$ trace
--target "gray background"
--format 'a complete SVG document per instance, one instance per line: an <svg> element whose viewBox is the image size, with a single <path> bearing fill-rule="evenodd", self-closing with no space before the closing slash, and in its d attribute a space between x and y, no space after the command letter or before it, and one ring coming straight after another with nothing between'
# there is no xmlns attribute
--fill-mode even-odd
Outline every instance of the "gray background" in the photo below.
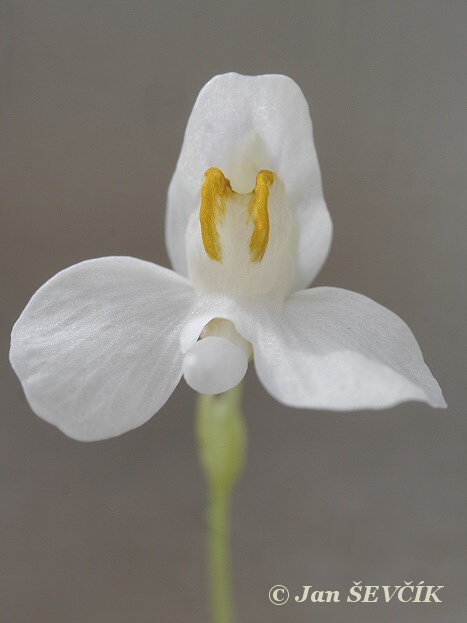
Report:
<svg viewBox="0 0 467 623"><path fill-rule="evenodd" d="M204 570L204 489L193 442L193 393L182 383L160 413L143 427L114 440L90 444L73 442L32 414L7 363L8 331L31 295L51 274L84 258L128 254L168 266L163 231L166 189L175 165L186 121L198 90L212 75L228 71L290 74L301 86L311 106L326 196L335 227L332 252L316 283L343 287L366 294L398 313L415 332L427 361L444 390L450 409L438 412L415 402L383 411L340 414L292 410L273 401L249 371L245 408L250 433L249 464L236 491L233 518L234 571L239 621L455 623L464 622L466 609L465 308L466 35L467 5L463 2L364 0L187 2L160 0L129 2L102 0L18 0L0 3L0 161L2 285L2 350L0 620L10 623L206 622ZM279 582L296 594L304 584L346 592L353 580L378 585L411 581L445 586L442 604L288 604L280 608L268 603L268 589Z"/></svg>

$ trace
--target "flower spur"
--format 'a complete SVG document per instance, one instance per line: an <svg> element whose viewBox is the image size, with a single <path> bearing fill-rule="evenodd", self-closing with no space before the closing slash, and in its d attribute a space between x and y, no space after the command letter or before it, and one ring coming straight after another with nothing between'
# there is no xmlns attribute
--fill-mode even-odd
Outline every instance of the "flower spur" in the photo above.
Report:
<svg viewBox="0 0 467 623"><path fill-rule="evenodd" d="M446 406L440 388L425 364L415 337L399 317L363 295L332 287L305 289L319 271L329 251L333 229L323 196L308 107L300 88L286 76L272 75L254 77L226 74L214 78L201 90L190 117L177 167L169 188L166 227L167 248L175 271L129 257L111 257L88 260L61 271L35 293L13 328L10 359L34 412L75 439L92 441L119 435L144 423L164 405L183 375L196 392L214 394L228 390L241 381L252 358L263 386L280 402L295 407L341 410L388 407L407 400L421 400L436 408Z"/></svg>

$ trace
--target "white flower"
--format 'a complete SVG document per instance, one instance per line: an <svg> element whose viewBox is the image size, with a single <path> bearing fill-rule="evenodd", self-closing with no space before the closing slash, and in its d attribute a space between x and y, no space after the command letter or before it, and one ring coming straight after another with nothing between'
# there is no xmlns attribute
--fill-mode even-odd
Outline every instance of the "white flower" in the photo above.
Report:
<svg viewBox="0 0 467 623"><path fill-rule="evenodd" d="M421 400L437 408L446 406L439 386L424 363L419 346L407 326L396 315L366 297L342 289L322 287L304 290L321 268L329 249L333 227L323 198L308 106L298 86L289 78L276 75L253 77L230 74L214 77L200 92L189 121L179 161L169 189L166 240L175 272L128 256L88 260L60 272L36 292L13 328L10 358L33 411L75 439L94 440L115 436L144 423L165 404L183 374L193 389L203 393L222 393L241 381L252 356L259 378L272 395L287 406L342 410L387 407L406 400Z"/></svg>

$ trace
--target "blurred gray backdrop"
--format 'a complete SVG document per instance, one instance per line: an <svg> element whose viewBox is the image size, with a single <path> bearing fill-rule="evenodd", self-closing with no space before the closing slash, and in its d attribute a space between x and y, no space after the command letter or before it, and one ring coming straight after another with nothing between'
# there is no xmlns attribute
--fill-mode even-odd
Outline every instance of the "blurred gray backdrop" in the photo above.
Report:
<svg viewBox="0 0 467 623"><path fill-rule="evenodd" d="M182 383L161 412L143 427L116 439L90 444L74 442L32 414L7 360L9 329L34 291L56 271L87 258L109 255L131 255L168 266L163 234L166 190L175 165L188 116L199 89L214 73L286 73L298 82L310 103L327 202L336 228L332 252L316 283L348 288L370 296L399 314L412 328L450 406L446 412L413 403L378 412L342 414L294 410L274 402L249 372L244 406L250 433L248 466L235 493L233 517L234 576L239 622L390 623L461 623L467 610L465 357L466 267L466 3L461 1L407 0L170 1L4 0L0 4L0 142L2 350L0 620L9 623L153 623L206 622L204 567L204 491L193 440L193 393ZM354 580L373 585L399 585L406 581L444 586L441 604L270 604L267 591L275 584L287 585L294 596L303 585L346 593Z"/></svg>

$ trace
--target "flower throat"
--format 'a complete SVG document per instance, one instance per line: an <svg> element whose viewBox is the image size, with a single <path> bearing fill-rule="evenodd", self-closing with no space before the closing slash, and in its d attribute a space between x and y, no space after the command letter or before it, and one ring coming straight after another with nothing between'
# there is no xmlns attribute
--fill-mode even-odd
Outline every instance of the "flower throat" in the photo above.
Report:
<svg viewBox="0 0 467 623"><path fill-rule="evenodd" d="M224 222L227 209L227 201L236 203L235 199L244 200L245 195L234 191L231 186L230 182L224 175L220 169L212 167L205 172L205 179L201 191L201 203L199 217L200 221L203 246L208 256L214 261L221 262L223 258L221 242L218 229ZM268 244L270 227L268 207L269 187L274 181L274 174L267 170L261 170L257 175L254 190L248 196L246 224L252 223L252 231L249 242L250 262L261 262Z"/></svg>

